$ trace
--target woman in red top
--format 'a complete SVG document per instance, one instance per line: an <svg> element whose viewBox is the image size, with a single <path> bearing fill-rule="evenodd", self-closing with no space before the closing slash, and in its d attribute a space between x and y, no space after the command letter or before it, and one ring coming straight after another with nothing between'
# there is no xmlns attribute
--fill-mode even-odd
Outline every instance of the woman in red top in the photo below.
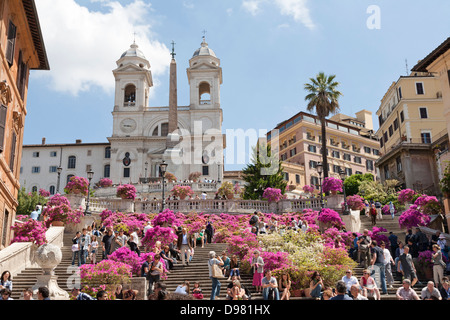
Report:
<svg viewBox="0 0 450 320"><path fill-rule="evenodd" d="M375 204L372 204L369 210L369 214L371 218L372 224L372 226L375 226L376 225L376 221L377 215Z"/></svg>
<svg viewBox="0 0 450 320"><path fill-rule="evenodd" d="M366 297L374 297L375 300L380 300L380 294L379 289L378 289L374 278L370 276L370 272L367 268L363 271L363 275L360 280L360 285L362 289L362 295Z"/></svg>

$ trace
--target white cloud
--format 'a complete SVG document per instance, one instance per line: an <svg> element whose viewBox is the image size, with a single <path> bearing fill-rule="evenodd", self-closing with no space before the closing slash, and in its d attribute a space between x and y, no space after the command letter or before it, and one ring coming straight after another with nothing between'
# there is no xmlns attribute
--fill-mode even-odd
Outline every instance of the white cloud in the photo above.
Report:
<svg viewBox="0 0 450 320"><path fill-rule="evenodd" d="M310 11L307 5L307 0L243 0L242 7L254 16L260 13L262 10L261 8L262 4L271 4L275 5L278 9L280 14L290 16L296 21L301 23L305 26L311 30L315 28L315 25L310 15Z"/></svg>
<svg viewBox="0 0 450 320"><path fill-rule="evenodd" d="M307 5L307 0L275 0L275 4L279 7L281 15L285 15L292 16L294 20L299 22L306 26L306 27L310 29L314 29L315 25L312 20L309 9Z"/></svg>
<svg viewBox="0 0 450 320"><path fill-rule="evenodd" d="M141 0L135 0L127 5L121 5L118 1L106 0L90 0L101 3L104 12L90 10L72 0L37 0L36 4L45 45L51 70L47 72L32 73L36 78L49 78L51 88L56 91L70 93L74 95L100 87L107 92L113 90L115 84L112 72L117 66L115 62L119 59L122 53L128 49L133 40L133 33L136 33L136 42L146 57L150 61L152 73L157 83L157 77L166 71L170 62L168 49L165 44L155 40L155 35L149 22L148 15L151 10L151 5Z"/></svg>
<svg viewBox="0 0 450 320"><path fill-rule="evenodd" d="M260 10L260 5L262 1L260 0L244 0L242 4L242 7L254 16L258 14Z"/></svg>
<svg viewBox="0 0 450 320"><path fill-rule="evenodd" d="M183 6L189 9L193 9L194 8L194 4L192 3L187 1L183 1Z"/></svg>

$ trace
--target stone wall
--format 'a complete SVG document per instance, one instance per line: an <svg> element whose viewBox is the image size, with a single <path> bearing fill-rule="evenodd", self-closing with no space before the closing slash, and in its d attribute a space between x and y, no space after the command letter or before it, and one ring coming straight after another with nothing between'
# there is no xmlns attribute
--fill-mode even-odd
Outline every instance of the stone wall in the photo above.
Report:
<svg viewBox="0 0 450 320"><path fill-rule="evenodd" d="M6 270L10 272L13 277L22 272L25 268L34 267L40 267L32 261L33 254L37 250L37 246L32 244L31 242L23 242L21 243L14 243L4 249L0 251L0 271L2 272ZM50 227L46 233L46 237L48 242L57 246L62 247L63 245L63 241L64 227Z"/></svg>

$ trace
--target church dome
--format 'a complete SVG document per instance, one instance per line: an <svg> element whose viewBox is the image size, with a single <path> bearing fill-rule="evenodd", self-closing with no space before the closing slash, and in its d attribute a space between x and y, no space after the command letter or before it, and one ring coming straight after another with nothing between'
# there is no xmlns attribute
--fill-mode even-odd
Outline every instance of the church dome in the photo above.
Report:
<svg viewBox="0 0 450 320"><path fill-rule="evenodd" d="M138 45L135 43L133 43L128 50L124 52L121 56L121 58L126 57L138 57L146 60L145 56L144 55L141 50L138 49Z"/></svg>
<svg viewBox="0 0 450 320"><path fill-rule="evenodd" d="M217 58L213 50L209 48L207 43L206 42L204 37L203 40L201 44L201 47L194 52L193 57L202 56L212 56Z"/></svg>

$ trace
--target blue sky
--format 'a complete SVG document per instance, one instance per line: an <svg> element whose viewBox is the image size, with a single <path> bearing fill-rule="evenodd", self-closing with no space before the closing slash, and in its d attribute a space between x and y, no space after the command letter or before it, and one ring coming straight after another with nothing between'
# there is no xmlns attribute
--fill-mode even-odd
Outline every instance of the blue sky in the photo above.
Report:
<svg viewBox="0 0 450 320"><path fill-rule="evenodd" d="M151 95L150 106L168 106L168 70L172 40L176 42L175 46L178 69L178 105L189 105L189 90L186 73L188 61L201 43L204 29L209 46L221 60L223 72L223 84L221 88L221 105L224 117L223 129L262 129L271 130L280 122L305 109L303 85L318 73L335 74L343 96L340 100L341 112L351 115L364 108L373 112L375 128L378 127L375 113L381 99L391 83L406 73L405 58L410 69L448 37L450 4L448 0L413 1L355 0L157 0L150 1L134 0L122 1L100 0L35 0L51 71L32 71L29 86L24 139L24 144L38 144L44 136L48 143L70 143L80 138L85 142L105 142L112 133L112 111L114 103L114 79L112 71L116 66L115 62L133 41L134 33L137 43L151 63L155 85ZM366 10L374 4L380 9L379 29L369 29L366 23L375 12ZM226 170L241 169L243 164L225 165Z"/></svg>

